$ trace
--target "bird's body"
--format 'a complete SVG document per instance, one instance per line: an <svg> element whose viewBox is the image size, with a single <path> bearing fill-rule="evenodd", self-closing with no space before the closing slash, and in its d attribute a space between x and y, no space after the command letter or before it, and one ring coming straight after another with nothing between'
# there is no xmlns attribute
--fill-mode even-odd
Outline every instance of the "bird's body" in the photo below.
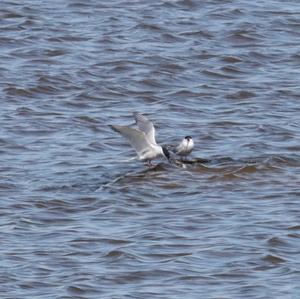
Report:
<svg viewBox="0 0 300 299"><path fill-rule="evenodd" d="M148 165L151 165L151 161L156 158L160 156L164 156L169 160L170 156L167 149L157 144L155 140L155 129L153 123L143 115L138 113L134 113L134 118L135 118L138 129L133 128L129 126L112 125L110 126L113 130L117 132L127 139L136 152L139 160L148 162Z"/></svg>
<svg viewBox="0 0 300 299"><path fill-rule="evenodd" d="M177 147L175 153L178 155L186 158L192 151L194 147L194 143L193 140L191 136L186 136Z"/></svg>

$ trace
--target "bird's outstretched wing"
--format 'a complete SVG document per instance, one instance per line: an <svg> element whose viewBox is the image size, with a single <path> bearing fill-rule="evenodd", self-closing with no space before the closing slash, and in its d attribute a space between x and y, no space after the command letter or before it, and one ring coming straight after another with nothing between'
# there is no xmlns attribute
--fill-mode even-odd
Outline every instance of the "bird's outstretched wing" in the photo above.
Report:
<svg viewBox="0 0 300 299"><path fill-rule="evenodd" d="M147 139L144 132L138 130L127 126L114 125L110 125L109 127L120 134L128 140L131 145L135 150L140 158L142 157L144 153L147 149L151 148L151 145Z"/></svg>
<svg viewBox="0 0 300 299"><path fill-rule="evenodd" d="M144 132L146 137L149 142L150 143L156 145L155 134L155 129L153 124L148 118L141 114L137 112L135 112L134 115L135 120L138 127L142 132Z"/></svg>

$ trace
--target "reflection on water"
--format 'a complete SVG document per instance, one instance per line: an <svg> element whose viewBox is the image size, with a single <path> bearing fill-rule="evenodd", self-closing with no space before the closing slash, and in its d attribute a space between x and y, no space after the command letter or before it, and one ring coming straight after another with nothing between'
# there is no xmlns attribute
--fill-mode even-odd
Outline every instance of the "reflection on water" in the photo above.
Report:
<svg viewBox="0 0 300 299"><path fill-rule="evenodd" d="M299 4L295 1L278 2L274 0L257 2L233 1L101 1L7 1L0 3L0 95L2 102L0 113L0 148L2 159L0 170L1 257L0 290L3 298L177 298L187 297L196 298L296 298L299 293L299 249L300 241L299 186L300 182L299 129ZM189 162L170 164L161 159L156 167L149 169L140 162L129 159L135 154L125 141L110 130L108 125L113 123L126 124L132 122L132 111L146 113L157 127L157 139L160 144L178 144L184 136L191 135L196 145Z"/></svg>

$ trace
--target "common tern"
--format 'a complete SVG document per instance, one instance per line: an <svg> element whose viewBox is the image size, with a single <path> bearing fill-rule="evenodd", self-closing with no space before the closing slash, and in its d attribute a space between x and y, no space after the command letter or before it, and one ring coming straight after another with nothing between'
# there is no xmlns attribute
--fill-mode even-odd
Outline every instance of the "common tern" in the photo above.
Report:
<svg viewBox="0 0 300 299"><path fill-rule="evenodd" d="M194 147L194 143L192 138L191 136L187 136L185 137L184 137L180 144L176 147L176 149L175 153L178 155L186 158L192 151Z"/></svg>
<svg viewBox="0 0 300 299"><path fill-rule="evenodd" d="M113 130L117 132L127 139L136 152L139 160L143 161L147 161L148 166L152 166L151 161L159 156L163 156L167 158L170 163L170 154L167 148L163 146L157 145L155 138L155 129L153 123L147 118L143 115L136 112L134 116L138 129L133 128L129 126L111 125L110 126Z"/></svg>

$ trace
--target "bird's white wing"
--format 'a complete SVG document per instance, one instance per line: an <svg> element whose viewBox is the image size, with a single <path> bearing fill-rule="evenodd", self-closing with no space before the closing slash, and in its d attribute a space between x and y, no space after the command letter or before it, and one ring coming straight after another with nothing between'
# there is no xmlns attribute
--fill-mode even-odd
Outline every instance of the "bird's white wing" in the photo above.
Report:
<svg viewBox="0 0 300 299"><path fill-rule="evenodd" d="M155 133L155 129L153 124L148 118L143 115L139 113L135 112L134 115L135 120L138 127L141 131L145 133L146 137L151 144L155 144L156 146Z"/></svg>
<svg viewBox="0 0 300 299"><path fill-rule="evenodd" d="M185 149L187 145L185 141L185 140L184 138L181 142L176 148L177 153L179 153L185 150Z"/></svg>
<svg viewBox="0 0 300 299"><path fill-rule="evenodd" d="M114 125L110 125L111 128L115 131L122 135L123 137L127 138L132 147L134 148L140 158L143 154L147 149L151 148L151 146L145 135L145 133L136 129L126 126Z"/></svg>

